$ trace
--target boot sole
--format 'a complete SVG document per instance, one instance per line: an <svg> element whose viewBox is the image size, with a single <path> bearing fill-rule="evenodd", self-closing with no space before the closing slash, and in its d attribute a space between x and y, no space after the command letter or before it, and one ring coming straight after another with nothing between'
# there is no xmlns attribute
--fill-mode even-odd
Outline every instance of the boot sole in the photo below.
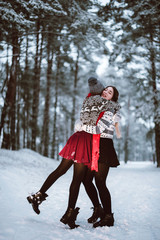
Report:
<svg viewBox="0 0 160 240"><path fill-rule="evenodd" d="M111 227L115 225L113 224L107 224L105 225L96 225L94 226L93 224L93 228L101 227L108 226L106 227Z"/></svg>
<svg viewBox="0 0 160 240"><path fill-rule="evenodd" d="M64 223L62 224L67 224L67 220L60 219L60 222Z"/></svg>
<svg viewBox="0 0 160 240"><path fill-rule="evenodd" d="M69 221L65 221L62 219L60 219L60 223L61 222L66 225L66 224L72 229L79 227L80 225L75 224L73 223L74 224L67 222Z"/></svg>

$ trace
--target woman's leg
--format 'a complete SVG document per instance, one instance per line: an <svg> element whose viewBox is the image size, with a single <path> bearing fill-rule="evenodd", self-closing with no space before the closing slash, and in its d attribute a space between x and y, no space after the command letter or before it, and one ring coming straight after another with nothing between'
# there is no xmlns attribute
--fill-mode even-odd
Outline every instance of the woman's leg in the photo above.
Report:
<svg viewBox="0 0 160 240"><path fill-rule="evenodd" d="M46 192L52 185L57 179L67 172L68 169L72 166L73 162L72 160L68 160L63 158L60 164L57 168L57 169L52 172L47 178L43 184L40 190L35 194L33 194L27 197L28 202L33 205L32 206L33 210L38 214L40 214L39 205L49 196L46 193Z"/></svg>
<svg viewBox="0 0 160 240"><path fill-rule="evenodd" d="M70 186L69 195L68 208L70 208L74 209L76 204L79 192L80 186L80 185L82 182L85 176L85 174L87 170L87 166L86 166L82 163L74 163L74 169L73 178Z"/></svg>
<svg viewBox="0 0 160 240"><path fill-rule="evenodd" d="M63 158L61 162L57 168L49 175L43 184L39 191L42 193L45 193L52 185L56 180L66 173L71 166L72 166L73 162L72 160L65 159Z"/></svg>
<svg viewBox="0 0 160 240"><path fill-rule="evenodd" d="M81 182L82 182L86 172L87 168L84 164L80 163L74 163L74 172L72 181L70 187L69 194L69 198L68 205L67 209L65 213L60 220L62 223L67 224L68 224L71 229L78 227L80 225L76 225L75 222L75 221L79 212L79 208L75 208L75 207L77 200L79 192Z"/></svg>
<svg viewBox="0 0 160 240"><path fill-rule="evenodd" d="M106 214L110 214L112 213L111 206L111 196L109 191L106 185L106 179L109 171L109 167L105 164L103 163L99 163L98 167L99 171L95 173L95 179L96 185L98 189L98 190L102 205L103 205L105 215Z"/></svg>
<svg viewBox="0 0 160 240"><path fill-rule="evenodd" d="M88 222L91 223L92 223L96 222L98 218L102 218L104 214L103 211L103 210L100 204L98 196L97 190L94 184L93 183L94 172L89 169L88 168L84 178L83 183L86 191L90 199L93 204L94 208L93 206L93 213L91 217L89 219L88 217Z"/></svg>
<svg viewBox="0 0 160 240"><path fill-rule="evenodd" d="M99 171L95 173L95 177L96 185L98 189L100 197L104 210L104 214L103 218L99 221L93 224L93 227L96 228L96 227L109 226L109 227L114 225L114 220L112 211L111 206L111 198L110 193L106 185L106 179L109 171L109 167L105 166L107 165L103 163L99 163Z"/></svg>
<svg viewBox="0 0 160 240"><path fill-rule="evenodd" d="M98 197L98 194L96 189L93 183L94 172L92 171L88 168L86 172L85 176L83 180L83 184L87 193L87 194L89 197L94 207L98 207L100 204Z"/></svg>

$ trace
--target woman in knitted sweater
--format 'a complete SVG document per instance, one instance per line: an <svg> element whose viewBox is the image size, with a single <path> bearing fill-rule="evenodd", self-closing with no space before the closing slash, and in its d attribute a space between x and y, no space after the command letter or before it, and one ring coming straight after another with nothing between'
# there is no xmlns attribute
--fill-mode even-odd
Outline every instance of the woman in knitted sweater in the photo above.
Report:
<svg viewBox="0 0 160 240"><path fill-rule="evenodd" d="M91 165L92 153L92 134L83 131L81 132L77 132L71 136L66 145L67 145L70 140L73 140L72 149L76 150L77 151L72 151L70 155L69 156L67 152L67 155L64 159L64 156L60 164L57 169L50 174L44 183L41 188L37 193L27 197L27 199L32 205L34 211L38 214L40 213L39 209L39 205L45 200L47 196L46 192L57 179L61 176L70 168L73 163L73 161L81 161L82 159L83 164L87 165L87 166ZM115 108L119 109L119 105L112 102L104 99L99 96L92 96L88 98L87 97L83 105L82 110L84 114L80 113L85 117L83 118L86 119L86 114L87 111L88 121L84 120L84 124L93 124L93 127L96 123L96 119L100 113L101 111L105 111L109 109L113 112L115 111ZM95 94L102 92L104 88L104 87L100 82L93 78L90 78L88 82L89 82L90 87L91 91ZM75 215L76 212L75 209L72 211L72 215ZM88 102L88 109L86 108L87 104ZM93 122L93 114L95 119ZM66 146L61 152L63 152L63 150L67 148ZM79 149L83 149L83 151L79 151Z"/></svg>
<svg viewBox="0 0 160 240"><path fill-rule="evenodd" d="M109 109L101 113L101 117L96 125L81 124L75 127L78 129L78 133L86 133L93 134L93 137L98 135L100 138L100 153L97 158L98 148L92 149L92 156L91 167L88 162L89 168L86 168L84 164L86 164L83 160L79 160L74 163L74 173L72 182L70 186L70 191L68 205L66 212L62 218L61 217L61 222L68 225L73 228L79 226L75 224L76 217L78 213L79 208L75 208L76 203L78 196L80 185L83 182L87 193L93 204L94 208L94 212L91 218L87 219L89 223L94 223L92 227L105 226L114 226L114 220L112 211L111 206L111 196L109 191L106 185L106 180L110 167L117 167L119 164L112 140L115 126L117 125L120 118L118 112ZM110 101L111 100L117 102L119 93L115 87L110 86L106 87L101 96ZM68 146L66 145L61 153L63 157L67 157L69 146L73 146L71 141ZM96 184L99 194L102 206L103 206L103 212L99 201L97 192L92 182L94 176ZM98 163L98 169L92 169L92 164L94 157ZM92 146L97 145L98 138L93 138L93 142ZM70 221L70 217L74 211L74 218L71 225ZM84 122L83 114L81 114L81 120ZM102 219L98 222L94 222L100 217ZM117 132L118 137L120 137L119 132ZM85 151L85 149L81 149L81 151ZM92 172L91 170L96 170Z"/></svg>
<svg viewBox="0 0 160 240"><path fill-rule="evenodd" d="M111 196L109 191L106 185L106 181L110 166L111 167L117 167L119 164L113 143L113 138L114 130L116 130L117 139L121 137L121 135L118 126L120 120L120 116L118 111L113 117L113 122L107 127L103 127L107 125L105 125L105 121L101 117L96 127L97 128L85 125L84 125L78 130L83 130L88 132L94 134L100 133L100 156L98 162L98 172L92 171L92 172L88 169L87 173L83 181L86 190L92 202L94 207L94 211L92 217L88 219L88 223L94 223L92 227L107 226L114 226L114 220L111 205ZM106 99L111 100L117 102L119 94L116 88L112 86L109 86L105 88L102 96L106 97ZM103 206L103 213L101 216L101 206L99 205L99 201L93 184L92 182L94 176L95 182L98 190L102 206ZM101 217L100 221L96 222L99 216ZM103 116L108 113L106 111Z"/></svg>

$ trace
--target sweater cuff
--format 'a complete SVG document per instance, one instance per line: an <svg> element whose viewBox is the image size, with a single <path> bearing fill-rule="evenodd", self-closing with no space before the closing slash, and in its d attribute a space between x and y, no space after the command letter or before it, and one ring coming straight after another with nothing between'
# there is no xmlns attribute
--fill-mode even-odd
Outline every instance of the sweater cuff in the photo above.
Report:
<svg viewBox="0 0 160 240"><path fill-rule="evenodd" d="M97 126L83 125L82 128L82 130L91 134L100 134L100 130L99 129Z"/></svg>

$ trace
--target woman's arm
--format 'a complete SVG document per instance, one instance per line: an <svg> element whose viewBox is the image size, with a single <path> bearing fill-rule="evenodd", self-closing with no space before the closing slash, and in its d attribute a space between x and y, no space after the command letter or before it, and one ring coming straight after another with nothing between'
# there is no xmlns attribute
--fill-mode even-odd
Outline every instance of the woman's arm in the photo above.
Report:
<svg viewBox="0 0 160 240"><path fill-rule="evenodd" d="M75 131L85 131L92 134L100 134L102 133L112 125L115 126L117 138L120 138L121 136L119 128L118 123L120 119L120 114L118 113L114 114L114 115L110 112L106 111L102 117L101 117L96 126L88 125L79 122L76 126L78 127L75 127Z"/></svg>
<svg viewBox="0 0 160 240"><path fill-rule="evenodd" d="M121 118L120 114L118 111L115 115L114 120L115 129L117 138L121 138L121 134L119 126L119 122Z"/></svg>
<svg viewBox="0 0 160 240"><path fill-rule="evenodd" d="M121 134L119 126L119 123L117 121L115 124L115 129L117 138L121 138Z"/></svg>
<svg viewBox="0 0 160 240"><path fill-rule="evenodd" d="M106 111L95 126L91 125L84 124L79 122L79 123L75 125L75 130L80 131L85 131L92 134L100 134L113 123L113 113L108 111Z"/></svg>
<svg viewBox="0 0 160 240"><path fill-rule="evenodd" d="M82 106L80 114L80 120L84 123L82 124L91 125L96 125L96 122L100 113L103 112L108 112L106 111L112 112L113 115L116 110L117 112L120 106L119 104L105 99L98 95L94 95L96 96L93 96L86 98Z"/></svg>

